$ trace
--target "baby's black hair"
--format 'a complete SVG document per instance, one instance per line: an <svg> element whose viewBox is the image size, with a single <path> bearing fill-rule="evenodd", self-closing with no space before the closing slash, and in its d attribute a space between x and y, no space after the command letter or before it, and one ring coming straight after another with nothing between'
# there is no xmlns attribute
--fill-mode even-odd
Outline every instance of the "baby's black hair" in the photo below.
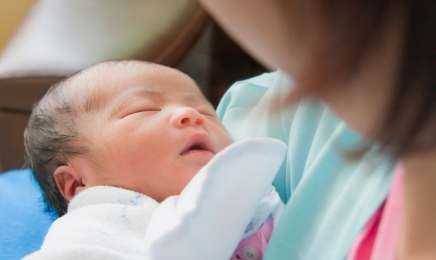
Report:
<svg viewBox="0 0 436 260"><path fill-rule="evenodd" d="M77 108L74 102L69 95L68 87L75 82L75 78L81 73L79 72L52 86L45 95L34 107L27 126L24 133L25 155L26 166L31 168L36 179L42 190L43 198L46 205L46 210L53 213L56 212L59 217L66 213L68 203L57 187L53 173L56 168L63 165L67 165L68 159L74 156L84 154L88 151L85 146L78 144L84 144L83 139L78 130L75 120L77 117Z"/></svg>

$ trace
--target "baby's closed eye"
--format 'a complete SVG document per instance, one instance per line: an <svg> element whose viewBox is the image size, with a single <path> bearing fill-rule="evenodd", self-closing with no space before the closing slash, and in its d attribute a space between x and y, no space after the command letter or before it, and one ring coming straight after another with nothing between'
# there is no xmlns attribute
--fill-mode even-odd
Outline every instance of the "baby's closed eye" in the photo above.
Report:
<svg viewBox="0 0 436 260"><path fill-rule="evenodd" d="M155 107L139 107L141 108L137 108L129 110L126 113L122 118L133 115L141 113L158 112L162 110L161 108Z"/></svg>

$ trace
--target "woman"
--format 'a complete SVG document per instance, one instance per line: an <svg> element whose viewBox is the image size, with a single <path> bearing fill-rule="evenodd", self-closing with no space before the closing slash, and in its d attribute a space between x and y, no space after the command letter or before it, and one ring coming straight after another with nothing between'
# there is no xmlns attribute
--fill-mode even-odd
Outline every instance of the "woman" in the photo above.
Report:
<svg viewBox="0 0 436 260"><path fill-rule="evenodd" d="M394 163L395 180L389 191L388 200L372 210L370 218L366 218L366 224L347 246L348 259L393 259L436 259L436 253L436 180L436 73L436 3L430 1L410 0L350 1L284 0L259 1L202 0L203 4L230 34L256 58L271 68L278 68L293 78L295 86L281 103L292 104L306 97L321 99L351 128L371 142L380 144L380 151ZM283 228L293 220L285 213L275 230L266 255L267 259L290 258L301 259L316 255L300 249L288 250L298 240L291 240L289 235L277 230ZM292 196L284 198L289 200L285 211L291 212ZM283 185L284 179L276 179L275 186ZM331 259L341 255L328 254L324 259ZM304 241L303 246L320 241ZM288 147L290 153L296 152L292 147ZM377 255L380 248L386 251ZM301 229L303 239L307 237ZM300 200L311 199L303 196Z"/></svg>

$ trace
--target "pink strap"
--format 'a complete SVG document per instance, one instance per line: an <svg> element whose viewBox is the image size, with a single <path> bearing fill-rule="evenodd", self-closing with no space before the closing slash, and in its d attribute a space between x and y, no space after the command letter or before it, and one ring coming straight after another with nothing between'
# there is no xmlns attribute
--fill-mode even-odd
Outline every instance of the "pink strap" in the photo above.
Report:
<svg viewBox="0 0 436 260"><path fill-rule="evenodd" d="M402 218L403 205L404 168L401 163L397 168L395 174L391 190L386 200L373 215L356 239L352 246L347 258L349 260L392 260L396 259Z"/></svg>
<svg viewBox="0 0 436 260"><path fill-rule="evenodd" d="M403 201L404 179L404 168L401 163L397 168L394 179L393 187L392 188L387 199L385 211L383 213L380 225L375 242L371 258L373 260L377 260L381 259L385 260L396 259L398 249L401 226L403 210Z"/></svg>
<svg viewBox="0 0 436 260"><path fill-rule="evenodd" d="M377 210L370 219L365 226L354 242L352 247L348 255L347 260L366 260L370 259L371 253L373 249L374 244L379 226L380 221L385 204L384 202Z"/></svg>

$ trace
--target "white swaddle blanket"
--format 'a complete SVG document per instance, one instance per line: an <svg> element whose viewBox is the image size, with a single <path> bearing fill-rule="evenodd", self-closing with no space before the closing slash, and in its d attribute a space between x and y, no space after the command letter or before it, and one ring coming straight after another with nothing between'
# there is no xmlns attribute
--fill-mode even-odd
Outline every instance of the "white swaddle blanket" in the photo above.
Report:
<svg viewBox="0 0 436 260"><path fill-rule="evenodd" d="M241 239L254 233L281 201L271 184L284 158L286 147L281 141L265 138L256 138L232 144L214 157L192 180L179 196L171 196L160 204L149 197L129 190L105 186L94 187L86 190L79 194L71 201L67 214L55 221L48 233L40 250L26 257L25 260L45 259L229 259Z"/></svg>

